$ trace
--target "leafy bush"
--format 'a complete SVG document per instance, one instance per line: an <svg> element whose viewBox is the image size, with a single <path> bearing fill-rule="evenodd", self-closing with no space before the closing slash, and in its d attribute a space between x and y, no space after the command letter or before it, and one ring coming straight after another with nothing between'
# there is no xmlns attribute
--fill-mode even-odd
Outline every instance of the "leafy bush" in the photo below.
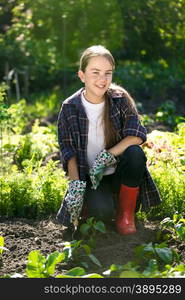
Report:
<svg viewBox="0 0 185 300"><path fill-rule="evenodd" d="M2 85L0 87L0 119L1 131L4 124L2 124L10 118L10 115L8 111L8 106L5 101L6 95L6 87Z"/></svg>
<svg viewBox="0 0 185 300"><path fill-rule="evenodd" d="M56 138L56 135L52 133L50 129L46 127L39 126L39 120L36 120L32 128L32 132L26 134L20 138L19 143L15 148L14 160L19 167L22 168L27 165L29 165L31 159L33 165L37 163L38 161L42 161L48 155L56 151L58 151L58 146Z"/></svg>
<svg viewBox="0 0 185 300"><path fill-rule="evenodd" d="M147 142L143 146L143 148L146 153L148 160L147 164L150 171L156 183L162 198L162 204L159 206L152 209L148 214L149 217L154 217L163 218L167 216L172 216L176 211L180 211L185 215L185 208L184 204L185 194L185 183L184 179L185 173L185 123L180 123L177 128L177 133L165 132L161 132L156 130L149 134Z"/></svg>
<svg viewBox="0 0 185 300"><path fill-rule="evenodd" d="M26 100L24 99L22 99L18 102L13 104L8 108L8 112L10 116L10 118L8 124L8 128L16 134L21 134L25 128L28 123L30 119L30 115L28 113L27 109Z"/></svg>
<svg viewBox="0 0 185 300"><path fill-rule="evenodd" d="M31 166L26 167L23 173L16 170L7 176L6 177L0 176L1 187L0 216L7 216L26 217L30 217L45 216L53 213L57 211L60 205L65 193L67 186L67 180L63 171L63 170L55 166L57 162L49 161L47 165L33 170Z"/></svg>
<svg viewBox="0 0 185 300"><path fill-rule="evenodd" d="M42 164L43 160L49 155L55 152L58 152L58 145L56 136L56 132L54 133L49 127L39 126L39 120L36 120L32 127L32 131L24 135L9 135L7 134L3 136L3 142L1 152L2 156L2 169L7 173L9 169L11 173L11 168L12 164L16 164L20 170L21 170L31 164L35 168L39 163Z"/></svg>
<svg viewBox="0 0 185 300"><path fill-rule="evenodd" d="M59 111L61 103L60 96L59 92L53 92L48 95L48 94L43 93L39 95L34 95L34 101L30 98L30 103L25 99L20 99L17 103L12 103L8 105L5 100L6 96L6 92L4 87L0 87L0 114L1 126L9 130L9 133L20 134L24 134L22 133L28 132L31 127L31 125L36 119L41 120L46 117L49 117L57 114L55 113Z"/></svg>
<svg viewBox="0 0 185 300"><path fill-rule="evenodd" d="M160 122L171 127L171 128L175 128L176 126L177 125L182 122L185 121L185 118L176 115L176 110L175 105L173 101L167 100L169 101L166 101L162 104L161 104L157 110L157 112L155 115L155 120Z"/></svg>
<svg viewBox="0 0 185 300"><path fill-rule="evenodd" d="M173 98L178 99L183 99L184 89L185 84L184 77L184 72L182 66L177 64L174 62L168 65L168 64L163 58L158 61L150 61L150 64L139 62L133 62L129 61L119 62L114 75L114 81L119 84L124 86L132 95L137 101L142 102L142 98L146 98L150 101L155 101L155 99L160 99L162 102L166 100L173 100Z"/></svg>
<svg viewBox="0 0 185 300"><path fill-rule="evenodd" d="M34 119L37 118L41 118L51 116L49 115L54 114L59 111L61 104L61 91L55 90L51 93L50 91L46 93L47 92L43 92L39 94L32 94L28 100L28 109L29 113Z"/></svg>

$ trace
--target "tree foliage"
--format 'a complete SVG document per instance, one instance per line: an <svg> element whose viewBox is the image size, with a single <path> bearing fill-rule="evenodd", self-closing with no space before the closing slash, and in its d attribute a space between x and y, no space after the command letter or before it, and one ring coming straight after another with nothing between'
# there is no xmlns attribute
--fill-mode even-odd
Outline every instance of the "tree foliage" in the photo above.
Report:
<svg viewBox="0 0 185 300"><path fill-rule="evenodd" d="M93 0L86 1L82 0L74 1L62 0L64 1L52 0L54 1L44 0L33 1L29 0L21 1L23 0L6 1L4 0L1 11L12 16L8 19L9 24L4 24L4 32L1 33L1 50L0 54L2 58L10 59L12 66L19 62L19 58L23 62L30 65L36 65L50 66L51 71L62 68L74 63L78 60L79 52L89 45L100 43L112 49L112 50L121 46L123 34L122 31L122 21L121 16L117 2L112 0L104 1ZM8 22L6 17L3 22Z"/></svg>
<svg viewBox="0 0 185 300"><path fill-rule="evenodd" d="M185 44L185 0L179 0L175 1L171 0L145 0L139 1L121 0L117 0L122 12L122 17L124 21L124 50L123 52L124 56L134 59L146 59L148 60L161 58L168 59L185 59L185 54L184 50Z"/></svg>
<svg viewBox="0 0 185 300"><path fill-rule="evenodd" d="M0 29L0 72L2 78L4 76L5 64L9 64L9 70L14 69L29 70L30 78L33 82L44 82L45 87L59 72L76 68L80 54L85 48L93 44L103 44L111 50L118 61L122 60L141 61L149 62L153 60L163 59L169 61L174 60L183 67L185 62L185 0L144 0L140 1L132 0L59 0L39 0L35 1L29 0L1 0L0 9L1 26Z"/></svg>

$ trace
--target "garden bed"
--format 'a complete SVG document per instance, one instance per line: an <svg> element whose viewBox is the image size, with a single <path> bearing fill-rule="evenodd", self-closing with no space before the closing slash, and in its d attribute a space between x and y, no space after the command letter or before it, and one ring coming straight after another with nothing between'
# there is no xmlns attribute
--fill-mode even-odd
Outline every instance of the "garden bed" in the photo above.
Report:
<svg viewBox="0 0 185 300"><path fill-rule="evenodd" d="M57 250L62 253L62 249L59 243L72 239L70 235L64 237L64 232L61 226L56 222L54 217L43 220L25 219L14 219L0 220L0 235L4 235L5 247L9 249L9 251L4 251L3 254L2 264L0 268L0 276L17 273L24 275L26 266L26 262L29 252L33 250L39 250L45 256ZM110 225L105 234L97 233L96 244L96 248L91 250L92 252L102 264L102 268L90 263L88 272L98 272L99 274L109 268L111 264L124 264L133 259L135 247L141 244L155 241L156 237L156 231L159 225L155 222L142 223L140 220L137 224L137 233L132 235L124 236L119 235ZM67 269L73 267L72 265L69 266L57 264L58 272L63 268Z"/></svg>
<svg viewBox="0 0 185 300"><path fill-rule="evenodd" d="M57 223L54 216L52 216L47 219L42 220L28 219L4 219L0 220L0 235L4 235L5 246L10 250L3 252L0 268L0 275L1 277L8 274L12 276L17 273L23 275L21 276L26 277L25 272L29 252L35 250L39 250L42 255L47 256L55 251L62 252L62 248L61 243L72 240L72 236L63 229L60 224ZM102 265L101 267L88 261L87 273L97 273L102 275L104 271L108 270L112 264L123 265L130 261L134 261L135 256L134 249L141 244L155 243L160 225L159 226L159 221L136 221L137 231L135 234L122 236L118 234L113 226L107 225L105 234L98 232L96 234L96 247L92 249L92 252ZM172 241L171 246L181 257L181 263L185 265L185 243L180 244ZM72 262L65 263L64 262L57 265L55 275L60 274L74 267L80 266L76 263ZM77 239L83 238L79 232Z"/></svg>

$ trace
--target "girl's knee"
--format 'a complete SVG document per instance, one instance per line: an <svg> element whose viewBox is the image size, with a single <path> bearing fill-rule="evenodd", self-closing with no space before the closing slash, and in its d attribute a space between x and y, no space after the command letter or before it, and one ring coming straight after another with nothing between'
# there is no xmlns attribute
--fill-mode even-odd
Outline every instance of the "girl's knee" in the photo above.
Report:
<svg viewBox="0 0 185 300"><path fill-rule="evenodd" d="M127 161L137 163L141 163L141 164L145 163L147 159L146 158L145 154L142 148L138 145L132 145L130 146L125 150L124 155Z"/></svg>

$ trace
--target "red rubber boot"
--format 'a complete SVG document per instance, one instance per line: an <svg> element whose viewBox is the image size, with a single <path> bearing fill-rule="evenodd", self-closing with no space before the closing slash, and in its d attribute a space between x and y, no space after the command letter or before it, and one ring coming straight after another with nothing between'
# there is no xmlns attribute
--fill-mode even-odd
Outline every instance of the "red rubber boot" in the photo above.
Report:
<svg viewBox="0 0 185 300"><path fill-rule="evenodd" d="M131 234L136 232L135 221L135 214L136 202L139 191L139 187L129 187L125 185L121 184L121 186L119 196L119 200L117 212L116 221L116 225L118 233L125 235L126 234Z"/></svg>

